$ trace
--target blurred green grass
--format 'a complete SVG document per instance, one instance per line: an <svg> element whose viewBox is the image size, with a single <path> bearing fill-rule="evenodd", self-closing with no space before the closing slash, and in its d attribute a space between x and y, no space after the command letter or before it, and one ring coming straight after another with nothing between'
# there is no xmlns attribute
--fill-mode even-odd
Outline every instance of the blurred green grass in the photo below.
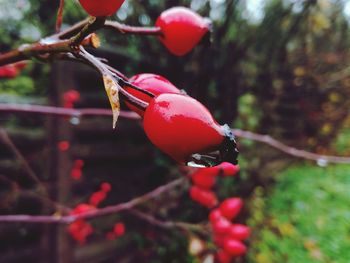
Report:
<svg viewBox="0 0 350 263"><path fill-rule="evenodd" d="M251 219L247 222L254 230L250 245L250 252L248 256L248 262L266 263L279 262L297 263L306 262L327 262L346 263L350 262L350 165L330 165L326 167L318 167L310 163L306 163L288 168L277 177L277 182L269 194L263 188L257 188L251 201Z"/></svg>

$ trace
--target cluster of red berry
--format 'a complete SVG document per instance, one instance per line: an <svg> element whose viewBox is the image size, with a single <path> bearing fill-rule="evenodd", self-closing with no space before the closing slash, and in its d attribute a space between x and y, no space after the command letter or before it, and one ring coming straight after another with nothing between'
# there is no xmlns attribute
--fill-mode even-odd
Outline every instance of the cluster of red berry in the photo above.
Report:
<svg viewBox="0 0 350 263"><path fill-rule="evenodd" d="M93 193L92 194L89 199L90 206L91 205L92 205L96 207L100 205L100 203L104 201L106 199L107 195L111 190L111 186L109 183L105 182L101 184L100 189L100 190Z"/></svg>
<svg viewBox="0 0 350 263"><path fill-rule="evenodd" d="M190 189L190 196L192 200L212 210L209 214L209 219L213 235L213 241L219 249L216 255L217 262L224 263L231 262L231 259L242 255L246 253L246 246L241 242L250 236L250 228L241 224L234 224L230 222L239 214L244 202L239 198L229 198L225 200L220 204L216 195L212 189L215 184L217 176L222 176L224 177L237 175L240 167L225 162L217 166L209 168L199 169L190 175L193 185Z"/></svg>
<svg viewBox="0 0 350 263"><path fill-rule="evenodd" d="M22 70L26 67L27 63L24 61L20 62L19 62L0 67L0 78L13 78L17 77L21 70Z"/></svg>
<svg viewBox="0 0 350 263"><path fill-rule="evenodd" d="M96 210L99 205L106 199L107 195L112 189L111 184L107 182L103 182L100 186L99 190L91 194L89 199L89 203L82 203L77 205L70 213L72 215L77 215L89 212ZM83 219L79 219L68 225L68 231L72 238L76 241L81 245L85 243L87 238L93 233L94 229L90 223ZM125 226L122 222L117 222L114 226L112 230L106 234L106 239L113 240L124 235L125 231ZM83 162L80 160L76 160L73 170L76 169L81 169Z"/></svg>
<svg viewBox="0 0 350 263"><path fill-rule="evenodd" d="M88 236L89 236L93 233L93 229L92 225L85 220L81 219L75 221L68 226L68 231L72 238L76 241L81 245L85 243ZM92 211L96 209L96 207L89 204L83 203L76 205L76 207L69 213L72 215L77 215L85 213Z"/></svg>

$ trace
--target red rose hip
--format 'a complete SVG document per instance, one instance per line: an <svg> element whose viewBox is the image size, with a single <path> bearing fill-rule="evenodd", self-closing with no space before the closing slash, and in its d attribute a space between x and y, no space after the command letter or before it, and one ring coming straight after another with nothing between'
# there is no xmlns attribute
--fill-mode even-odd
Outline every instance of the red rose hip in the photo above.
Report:
<svg viewBox="0 0 350 263"><path fill-rule="evenodd" d="M121 6L124 2L126 0L79 0L80 3L87 13L91 15L96 17L101 16L109 16L115 13Z"/></svg>
<svg viewBox="0 0 350 263"><path fill-rule="evenodd" d="M209 30L210 28L210 21L202 17L190 9L183 7L173 7L163 12L158 18L156 22L156 26L160 27L163 35L160 38L161 41L166 47L170 52L178 56L184 55L192 50Z"/></svg>
<svg viewBox="0 0 350 263"><path fill-rule="evenodd" d="M177 161L182 163L188 161L192 154L205 152L215 150L219 148L224 139L224 132L222 128L213 118L209 111L199 102L191 97L177 94L161 94L150 102L145 112L143 123L146 134L153 144Z"/></svg>
<svg viewBox="0 0 350 263"><path fill-rule="evenodd" d="M214 192L206 190L204 190L196 186L192 186L190 190L190 195L191 199L206 207L211 208L217 205L218 201L216 196Z"/></svg>
<svg viewBox="0 0 350 263"><path fill-rule="evenodd" d="M130 83L138 87L155 95L156 96L164 93L181 94L181 91L176 87L167 79L159 75L147 73L143 73L134 76L129 79ZM146 94L131 87L125 87L125 90L132 95L143 101L148 102L152 101L152 97ZM131 110L137 113L141 116L144 116L144 111L127 102L126 103L127 107Z"/></svg>
<svg viewBox="0 0 350 263"><path fill-rule="evenodd" d="M224 242L223 247L226 252L232 256L237 257L245 254L247 250L246 246L241 242L237 240L228 238Z"/></svg>
<svg viewBox="0 0 350 263"><path fill-rule="evenodd" d="M234 165L230 163L226 162L222 162L218 167L219 167L221 171L223 176L232 176L236 175L239 171L239 167L238 165Z"/></svg>
<svg viewBox="0 0 350 263"><path fill-rule="evenodd" d="M228 220L232 220L233 218L237 216L241 209L243 205L243 203L241 199L239 198L228 198L222 202L219 208L223 216L227 218Z"/></svg>
<svg viewBox="0 0 350 263"><path fill-rule="evenodd" d="M229 236L234 239L240 240L244 240L248 238L249 238L250 234L250 228L247 226L240 224L235 224L231 225L229 230L228 233Z"/></svg>
<svg viewBox="0 0 350 263"><path fill-rule="evenodd" d="M212 222L212 226L214 233L218 235L222 235L226 234L229 230L231 225L233 225L225 218L221 218L214 222Z"/></svg>
<svg viewBox="0 0 350 263"><path fill-rule="evenodd" d="M193 184L201 188L209 190L210 189L213 187L216 181L216 176L217 174L210 171L213 168L204 168L202 169L198 169L197 171L193 173L191 177Z"/></svg>

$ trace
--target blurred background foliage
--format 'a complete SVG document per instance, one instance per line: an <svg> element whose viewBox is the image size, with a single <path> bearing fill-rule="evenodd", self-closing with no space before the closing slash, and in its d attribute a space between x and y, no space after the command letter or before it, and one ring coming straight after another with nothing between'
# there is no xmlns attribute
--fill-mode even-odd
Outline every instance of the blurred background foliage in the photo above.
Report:
<svg viewBox="0 0 350 263"><path fill-rule="evenodd" d="M126 24L151 26L162 11L175 5L184 5L214 20L214 29L210 43L206 40L192 52L184 57L176 57L168 53L155 37L127 36L106 31L99 32L102 42L102 48L94 53L99 56L107 57L112 65L129 76L146 71L164 75L179 88L185 90L208 107L220 123L227 123L233 127L271 135L289 145L323 154L350 155L350 120L348 116L350 105L350 64L349 43L350 3L345 0L203 0L136 1L128 0L113 18ZM250 252L241 262L350 262L348 249L350 233L349 202L350 170L345 166L336 166L320 163L323 167L316 167L317 163L301 163L263 145L240 139L240 164L242 168L240 178L219 183L218 190L222 197L236 195L244 196L248 203L245 213L240 220L253 226L254 232L249 242ZM10 1L0 0L0 51L2 52L53 33L58 1L16 0ZM18 78L0 81L0 101L16 101L49 103L47 99L51 84L50 65L32 62ZM134 238L139 246L138 253L148 253L149 262L197 262L187 253L186 240L176 233L166 237L162 232L154 243L138 235L136 231L127 238ZM87 16L75 0L66 0L64 26L71 25ZM176 210L179 218L189 220L197 218L187 212L197 210L204 220L206 213L183 196L183 207ZM175 165L157 152L157 162L166 167ZM12 124L6 118L6 125Z"/></svg>

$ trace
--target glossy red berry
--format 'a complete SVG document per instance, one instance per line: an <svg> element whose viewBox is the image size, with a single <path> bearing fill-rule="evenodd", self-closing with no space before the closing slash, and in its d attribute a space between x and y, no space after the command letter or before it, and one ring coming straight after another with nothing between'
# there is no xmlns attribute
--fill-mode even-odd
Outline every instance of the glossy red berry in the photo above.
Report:
<svg viewBox="0 0 350 263"><path fill-rule="evenodd" d="M139 74L132 77L129 80L130 83L138 87L155 95L156 96L165 93L179 94L182 92L173 85L170 81L163 77L159 75L147 73L142 73L144 74ZM130 87L125 87L125 90L142 101L149 102L153 99L149 96L148 95ZM142 117L145 112L138 108L127 102L126 103L129 109L137 113Z"/></svg>
<svg viewBox="0 0 350 263"><path fill-rule="evenodd" d="M223 247L226 252L232 256L237 257L242 255L246 253L247 248L246 247L243 243L239 241L234 239L229 238L224 241Z"/></svg>
<svg viewBox="0 0 350 263"><path fill-rule="evenodd" d="M79 0L80 3L87 13L91 15L96 17L99 16L109 16L115 13L121 6L124 2L126 0Z"/></svg>
<svg viewBox="0 0 350 263"><path fill-rule="evenodd" d="M223 176L232 176L236 175L239 171L239 167L238 165L234 165L230 163L226 162L222 162L218 167L219 167L221 171Z"/></svg>
<svg viewBox="0 0 350 263"><path fill-rule="evenodd" d="M204 169L199 169L195 172L193 173L191 177L193 184L203 189L205 189L209 190L215 185L217 173L213 173L211 170L213 169L211 168L202 168Z"/></svg>
<svg viewBox="0 0 350 263"><path fill-rule="evenodd" d="M213 222L212 223L213 232L217 235L222 235L226 234L229 230L231 225L232 225L230 221L229 221L225 218L221 218Z"/></svg>
<svg viewBox="0 0 350 263"><path fill-rule="evenodd" d="M202 17L196 13L189 9L184 7L173 7L163 12L158 18L156 22L156 26L160 27L163 34L160 38L161 41L171 53L180 56L184 55L192 50L209 30L210 28L210 21Z"/></svg>
<svg viewBox="0 0 350 263"><path fill-rule="evenodd" d="M249 238L250 234L250 228L244 225L240 224L234 224L230 226L230 228L228 232L229 237L235 239L240 240L244 240L248 238Z"/></svg>
<svg viewBox="0 0 350 263"><path fill-rule="evenodd" d="M230 263L232 258L232 256L224 250L223 251L222 249L218 251L215 256L216 260L217 263Z"/></svg>
<svg viewBox="0 0 350 263"><path fill-rule="evenodd" d="M212 224L213 223L218 220L222 218L223 217L221 212L220 209L216 208L217 209L213 209L209 214L209 220Z"/></svg>
<svg viewBox="0 0 350 263"><path fill-rule="evenodd" d="M216 196L214 192L202 189L196 186L192 186L190 190L190 196L192 200L197 202L202 205L206 207L211 208L217 205L218 201Z"/></svg>
<svg viewBox="0 0 350 263"><path fill-rule="evenodd" d="M199 102L191 97L177 94L161 94L150 102L144 114L144 129L151 142L178 162L186 162L190 159L192 154L205 152L215 150L219 148L224 139L224 133L222 128L213 118L209 111Z"/></svg>
<svg viewBox="0 0 350 263"><path fill-rule="evenodd" d="M224 200L219 207L220 210L223 216L229 220L231 220L237 216L241 209L243 205L243 201L239 198L229 198L225 200Z"/></svg>

